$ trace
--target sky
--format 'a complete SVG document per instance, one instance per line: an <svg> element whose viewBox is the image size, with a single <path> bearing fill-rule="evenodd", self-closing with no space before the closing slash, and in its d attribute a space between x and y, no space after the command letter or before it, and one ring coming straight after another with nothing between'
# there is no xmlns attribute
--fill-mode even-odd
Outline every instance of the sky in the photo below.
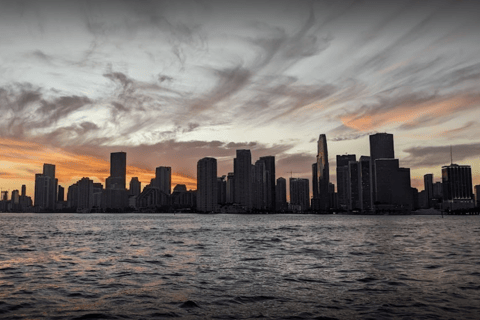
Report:
<svg viewBox="0 0 480 320"><path fill-rule="evenodd" d="M311 166L316 160L316 143L320 134L327 135L331 179L335 184L335 159L338 154L370 155L368 135L378 132L394 133L395 153L401 166L411 168L412 186L423 189L423 174L434 173L434 182L441 179L441 166L450 164L450 145L453 151L453 163L472 166L473 184L480 184L480 33L479 4L472 1L112 1L0 1L0 187L4 190L20 189L22 184L27 184L27 194L33 196L34 175L41 172L43 163L55 164L59 183L67 187L85 176L102 183L109 174L110 152L127 151L127 179L137 175L144 186L149 182L157 166L172 166L173 184L184 183L191 189L196 189L196 163L203 157L217 158L219 176L232 172L236 149L251 149L253 162L263 155L276 156L276 176L311 178Z"/></svg>

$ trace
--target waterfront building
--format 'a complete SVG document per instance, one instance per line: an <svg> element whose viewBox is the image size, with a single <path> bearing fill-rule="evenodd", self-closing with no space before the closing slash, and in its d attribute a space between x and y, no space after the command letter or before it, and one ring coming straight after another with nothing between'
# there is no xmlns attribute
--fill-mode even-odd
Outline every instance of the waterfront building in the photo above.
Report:
<svg viewBox="0 0 480 320"><path fill-rule="evenodd" d="M224 175L220 177L217 177L217 203L220 205L225 205L226 203L226 186L227 184L225 178L226 180L226 176Z"/></svg>
<svg viewBox="0 0 480 320"><path fill-rule="evenodd" d="M451 210L473 208L474 204L472 188L472 182L471 167L467 165L450 164L452 165L442 167L443 202L443 209Z"/></svg>
<svg viewBox="0 0 480 320"><path fill-rule="evenodd" d="M77 182L78 190L77 194L78 196L77 207L77 211L82 211L89 212L92 208L94 204L93 190L94 188L93 183L94 185L93 181L88 178L85 177L83 178Z"/></svg>
<svg viewBox="0 0 480 320"><path fill-rule="evenodd" d="M129 186L129 194L133 196L138 196L141 192L141 183L138 178L139 177L132 177Z"/></svg>
<svg viewBox="0 0 480 320"><path fill-rule="evenodd" d="M276 181L276 189L275 193L276 197L276 209L280 211L285 211L287 208L286 186L286 179L282 177L279 177Z"/></svg>
<svg viewBox="0 0 480 320"><path fill-rule="evenodd" d="M117 152L115 153L111 153L110 158L110 176L106 180L106 189L114 189L125 190L126 186L126 152Z"/></svg>
<svg viewBox="0 0 480 320"><path fill-rule="evenodd" d="M236 150L236 157L234 160L234 164L235 188L235 202L242 207L247 211L252 208L252 181L251 177L252 173L251 152L247 149Z"/></svg>
<svg viewBox="0 0 480 320"><path fill-rule="evenodd" d="M197 210L200 212L216 212L218 208L217 207L217 159L209 157L204 158L199 160L197 164Z"/></svg>
<svg viewBox="0 0 480 320"><path fill-rule="evenodd" d="M156 168L155 175L155 186L161 191L168 195L172 194L171 193L171 167L170 167L161 166Z"/></svg>
<svg viewBox="0 0 480 320"><path fill-rule="evenodd" d="M235 203L235 177L233 172L229 172L227 176L226 187L226 203L231 204Z"/></svg>
<svg viewBox="0 0 480 320"><path fill-rule="evenodd" d="M275 166L275 156L263 156L259 160L264 162L265 168L265 192L264 190L265 196L265 208L267 211L274 212L276 211L276 207L275 184L276 179Z"/></svg>
<svg viewBox="0 0 480 320"><path fill-rule="evenodd" d="M394 145L393 134L383 133L377 133L369 136L370 148L370 156L372 168L371 167L372 179L372 189L374 192L373 196L373 200L376 201L376 190L379 189L375 186L376 180L377 182L375 164L376 166L376 160L381 159L394 159ZM384 180L384 177L380 177L380 180Z"/></svg>
<svg viewBox="0 0 480 320"><path fill-rule="evenodd" d="M289 182L290 190L290 202L291 208L295 211L305 212L309 209L309 205L310 201L309 200L310 196L309 191L309 180L300 178L290 178Z"/></svg>
<svg viewBox="0 0 480 320"><path fill-rule="evenodd" d="M477 185L473 188L475 189L476 205L478 207L480 207L480 185Z"/></svg>
<svg viewBox="0 0 480 320"><path fill-rule="evenodd" d="M424 188L426 195L426 208L430 208L433 206L433 202L432 202L434 197L433 196L433 174L425 174L424 177Z"/></svg>
<svg viewBox="0 0 480 320"><path fill-rule="evenodd" d="M321 133L317 142L317 153L316 166L312 166L313 169L316 169L316 172L312 172L312 180L314 184L313 189L314 192L312 202L312 209L316 211L320 211L325 212L330 208L329 199L329 169L328 152L326 135Z"/></svg>
<svg viewBox="0 0 480 320"><path fill-rule="evenodd" d="M348 206L348 210L354 210L359 211L362 209L362 205L361 172L361 167L359 162L355 161L350 161L348 164Z"/></svg>
<svg viewBox="0 0 480 320"><path fill-rule="evenodd" d="M349 177L348 179L349 173L349 162L356 161L356 155L352 154L347 154L345 155L336 155L336 162L337 188L338 200L339 208L345 210L349 208L350 199L349 198Z"/></svg>
<svg viewBox="0 0 480 320"><path fill-rule="evenodd" d="M373 192L372 188L371 159L369 156L361 156L359 160L360 165L361 181L361 185L362 205L361 207L363 211L373 211Z"/></svg>
<svg viewBox="0 0 480 320"><path fill-rule="evenodd" d="M55 177L55 165L49 164L43 164L43 174L35 174L35 193L34 197L35 203L35 209L37 212L54 211L56 207L57 191L58 180Z"/></svg>

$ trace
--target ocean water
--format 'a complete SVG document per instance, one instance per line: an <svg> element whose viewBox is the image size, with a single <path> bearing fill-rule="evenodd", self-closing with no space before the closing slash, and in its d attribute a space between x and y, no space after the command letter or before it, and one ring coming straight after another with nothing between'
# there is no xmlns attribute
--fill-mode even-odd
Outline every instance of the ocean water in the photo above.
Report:
<svg viewBox="0 0 480 320"><path fill-rule="evenodd" d="M4 214L0 215L0 319L153 319L175 318L192 319L385 319L398 318L433 319L480 319L480 216L387 216L287 215L91 214Z"/></svg>

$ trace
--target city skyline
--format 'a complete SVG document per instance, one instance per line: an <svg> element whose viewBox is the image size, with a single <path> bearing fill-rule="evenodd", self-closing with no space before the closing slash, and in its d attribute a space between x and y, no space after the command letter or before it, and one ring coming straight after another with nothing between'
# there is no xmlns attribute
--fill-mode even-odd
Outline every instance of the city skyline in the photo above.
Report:
<svg viewBox="0 0 480 320"><path fill-rule="evenodd" d="M4 190L20 189L21 184L27 185L27 194L33 197L34 174L40 172L44 163L54 163L59 184L67 186L84 177L104 183L109 174L109 153L123 151L128 154L127 180L136 175L144 186L155 176L155 167L172 166L172 186L183 182L190 190L195 188L196 162L203 157L216 157L219 175L233 171L232 160L237 149L250 149L253 161L268 155L276 156L276 176L288 179L292 170L297 178L310 178L318 134L326 134L329 148L330 180L336 184L336 155L356 154L357 158L369 155L368 135L378 131L395 134L395 154L401 166L411 168L412 186L423 189L424 174L433 173L434 182L440 180L442 166L450 164L450 146L453 146L453 163L472 165L473 185L480 185L480 130L477 119L480 114L480 61L479 22L475 14L479 5L472 1L381 2L377 1L330 3L321 1L271 1L239 3L215 1L171 3L166 2L116 3L106 1L96 4L84 1L68 2L0 1L0 109L3 115L0 120L0 184Z"/></svg>

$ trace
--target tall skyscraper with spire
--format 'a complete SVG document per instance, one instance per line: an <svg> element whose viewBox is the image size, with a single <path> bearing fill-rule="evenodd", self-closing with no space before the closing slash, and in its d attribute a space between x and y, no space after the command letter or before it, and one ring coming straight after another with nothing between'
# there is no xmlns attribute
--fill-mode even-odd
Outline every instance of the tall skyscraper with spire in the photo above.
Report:
<svg viewBox="0 0 480 320"><path fill-rule="evenodd" d="M330 208L329 199L329 170L328 153L326 135L324 134L320 134L319 139L317 143L317 154L316 165L312 166L317 170L312 170L313 175L312 180L315 184L313 187L314 192L312 202L312 209L319 211L326 211Z"/></svg>

